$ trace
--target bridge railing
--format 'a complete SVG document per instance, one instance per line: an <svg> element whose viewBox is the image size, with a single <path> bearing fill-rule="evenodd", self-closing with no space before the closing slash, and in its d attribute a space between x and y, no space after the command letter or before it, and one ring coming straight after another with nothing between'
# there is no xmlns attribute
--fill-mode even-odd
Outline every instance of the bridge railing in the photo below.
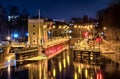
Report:
<svg viewBox="0 0 120 79"><path fill-rule="evenodd" d="M11 43L11 46L14 47L25 47L27 45L24 43L18 43L15 42Z"/></svg>
<svg viewBox="0 0 120 79"><path fill-rule="evenodd" d="M57 44L59 44L69 40L69 39L70 38L66 37L61 38L63 37L57 37L59 38L55 38L48 41L42 46L45 48L47 48L53 46Z"/></svg>

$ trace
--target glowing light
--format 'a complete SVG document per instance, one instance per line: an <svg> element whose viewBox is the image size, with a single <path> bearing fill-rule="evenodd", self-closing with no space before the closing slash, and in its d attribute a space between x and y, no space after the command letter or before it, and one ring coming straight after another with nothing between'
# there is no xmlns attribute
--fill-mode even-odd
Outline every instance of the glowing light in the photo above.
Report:
<svg viewBox="0 0 120 79"><path fill-rule="evenodd" d="M91 76L90 79L93 79Z"/></svg>
<svg viewBox="0 0 120 79"><path fill-rule="evenodd" d="M68 66L70 63L70 58L68 54L67 56L67 60Z"/></svg>
<svg viewBox="0 0 120 79"><path fill-rule="evenodd" d="M7 36L6 39L9 40L11 39L10 36Z"/></svg>
<svg viewBox="0 0 120 79"><path fill-rule="evenodd" d="M55 28L55 26L52 27Z"/></svg>
<svg viewBox="0 0 120 79"><path fill-rule="evenodd" d="M8 78L12 77L10 76L11 68L10 64L11 58L12 57L8 57Z"/></svg>
<svg viewBox="0 0 120 79"><path fill-rule="evenodd" d="M85 77L88 78L88 71L89 70L85 69Z"/></svg>
<svg viewBox="0 0 120 79"><path fill-rule="evenodd" d="M103 79L102 76L102 74L101 73L97 73L97 79Z"/></svg>
<svg viewBox="0 0 120 79"><path fill-rule="evenodd" d="M78 26L76 25L73 27L76 28Z"/></svg>
<svg viewBox="0 0 120 79"><path fill-rule="evenodd" d="M44 25L43 28L46 28L47 26L48 25Z"/></svg>
<svg viewBox="0 0 120 79"><path fill-rule="evenodd" d="M96 38L97 43L98 42L101 42L103 40L100 38Z"/></svg>
<svg viewBox="0 0 120 79"><path fill-rule="evenodd" d="M88 32L84 32L83 34L85 38L86 37L88 36Z"/></svg>
<svg viewBox="0 0 120 79"><path fill-rule="evenodd" d="M78 27L79 28L81 28L80 24Z"/></svg>
<svg viewBox="0 0 120 79"><path fill-rule="evenodd" d="M62 66L60 61L59 63L59 67L60 73L62 70Z"/></svg>
<svg viewBox="0 0 120 79"><path fill-rule="evenodd" d="M26 37L27 36L30 34L26 33Z"/></svg>
<svg viewBox="0 0 120 79"><path fill-rule="evenodd" d="M78 70L78 72L81 73L81 67L79 65Z"/></svg>
<svg viewBox="0 0 120 79"><path fill-rule="evenodd" d="M63 60L63 64L64 68L66 68L66 64L65 57Z"/></svg>
<svg viewBox="0 0 120 79"><path fill-rule="evenodd" d="M68 25L67 28L68 29L69 29Z"/></svg>
<svg viewBox="0 0 120 79"><path fill-rule="evenodd" d="M72 36L68 37L71 38L72 38Z"/></svg>
<svg viewBox="0 0 120 79"><path fill-rule="evenodd" d="M93 60L93 54L91 54L90 57L91 60Z"/></svg>
<svg viewBox="0 0 120 79"><path fill-rule="evenodd" d="M53 72L53 77L57 76L56 75L56 71L54 67Z"/></svg>
<svg viewBox="0 0 120 79"><path fill-rule="evenodd" d="M78 75L77 76L77 72L75 72L74 77L74 79L77 79Z"/></svg>
<svg viewBox="0 0 120 79"><path fill-rule="evenodd" d="M20 36L16 33L14 34L13 35L14 38L18 38Z"/></svg>
<svg viewBox="0 0 120 79"><path fill-rule="evenodd" d="M62 28L62 26L59 26L59 28Z"/></svg>
<svg viewBox="0 0 120 79"><path fill-rule="evenodd" d="M67 31L70 33L72 33L72 30Z"/></svg>
<svg viewBox="0 0 120 79"><path fill-rule="evenodd" d="M90 24L90 28L93 28L92 24L91 26Z"/></svg>
<svg viewBox="0 0 120 79"><path fill-rule="evenodd" d="M67 28L65 27L67 26L63 26L63 29Z"/></svg>
<svg viewBox="0 0 120 79"><path fill-rule="evenodd" d="M25 67L30 67L31 65L32 64L29 64L25 65Z"/></svg>
<svg viewBox="0 0 120 79"><path fill-rule="evenodd" d="M106 27L103 27L103 30L106 30Z"/></svg>

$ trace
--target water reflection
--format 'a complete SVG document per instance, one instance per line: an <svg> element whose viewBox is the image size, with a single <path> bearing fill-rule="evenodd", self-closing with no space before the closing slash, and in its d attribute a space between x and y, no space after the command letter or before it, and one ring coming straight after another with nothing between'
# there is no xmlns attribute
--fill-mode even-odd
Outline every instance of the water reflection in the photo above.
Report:
<svg viewBox="0 0 120 79"><path fill-rule="evenodd" d="M92 65L84 63L82 63L78 62L80 63L76 62L72 63L74 64L74 72L75 70L74 74L75 72L74 79L98 79L100 78L96 78L96 75L99 70L100 72L100 66L98 65ZM102 79L101 77L100 79Z"/></svg>
<svg viewBox="0 0 120 79"><path fill-rule="evenodd" d="M64 73L66 73L66 69L70 65L70 57L69 57L70 55L69 55L69 51L65 51L55 57L56 56L48 61L48 79L63 79L63 77L65 77L65 74ZM63 74L62 73L63 73ZM62 75L61 74L62 74Z"/></svg>
<svg viewBox="0 0 120 79"><path fill-rule="evenodd" d="M120 66L119 64L105 58L106 57L101 56L99 60L94 57L95 55L91 53L92 54L88 56L92 57L88 60L86 58L85 60L83 59L79 61L75 60L74 61L73 52L67 50L65 51L64 51L55 57L51 59L47 60L33 61L27 61L21 62L18 64L16 64L17 68L17 69L13 66L10 65L12 64L7 64L8 66L7 68L0 70L0 79L119 79L120 77ZM84 53L81 57L85 58L85 54ZM10 63L10 60L8 60L8 63ZM92 61L95 59L97 61ZM2 70L2 74L1 72ZM89 61L89 64L88 62Z"/></svg>
<svg viewBox="0 0 120 79"><path fill-rule="evenodd" d="M59 70L61 73L62 69L62 65L60 61L59 62Z"/></svg>
<svg viewBox="0 0 120 79"><path fill-rule="evenodd" d="M10 61L12 60L8 59L8 79L11 79L11 68Z"/></svg>

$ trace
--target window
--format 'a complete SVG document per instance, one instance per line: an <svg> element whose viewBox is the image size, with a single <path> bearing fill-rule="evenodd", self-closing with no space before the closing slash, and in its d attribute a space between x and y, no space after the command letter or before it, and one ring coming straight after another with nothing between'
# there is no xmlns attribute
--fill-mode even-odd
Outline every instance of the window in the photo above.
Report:
<svg viewBox="0 0 120 79"><path fill-rule="evenodd" d="M32 34L35 35L35 33Z"/></svg>
<svg viewBox="0 0 120 79"><path fill-rule="evenodd" d="M35 25L32 26L35 27Z"/></svg>

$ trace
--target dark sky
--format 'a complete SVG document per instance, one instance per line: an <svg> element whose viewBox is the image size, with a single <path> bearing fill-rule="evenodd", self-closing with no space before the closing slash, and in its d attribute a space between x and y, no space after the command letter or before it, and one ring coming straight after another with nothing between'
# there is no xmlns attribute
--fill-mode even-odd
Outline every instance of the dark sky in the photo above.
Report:
<svg viewBox="0 0 120 79"><path fill-rule="evenodd" d="M31 15L35 15L39 12L37 12L39 8L40 10L40 12L41 16L46 17L48 17L53 19L57 18L55 19L65 19L65 20L69 19L73 17L82 17L84 15L88 15L90 17L95 17L97 10L99 10L103 8L107 7L110 1L111 0L0 0L0 4L5 5L3 6L10 5L17 5L20 9L24 8L27 9L27 10Z"/></svg>

